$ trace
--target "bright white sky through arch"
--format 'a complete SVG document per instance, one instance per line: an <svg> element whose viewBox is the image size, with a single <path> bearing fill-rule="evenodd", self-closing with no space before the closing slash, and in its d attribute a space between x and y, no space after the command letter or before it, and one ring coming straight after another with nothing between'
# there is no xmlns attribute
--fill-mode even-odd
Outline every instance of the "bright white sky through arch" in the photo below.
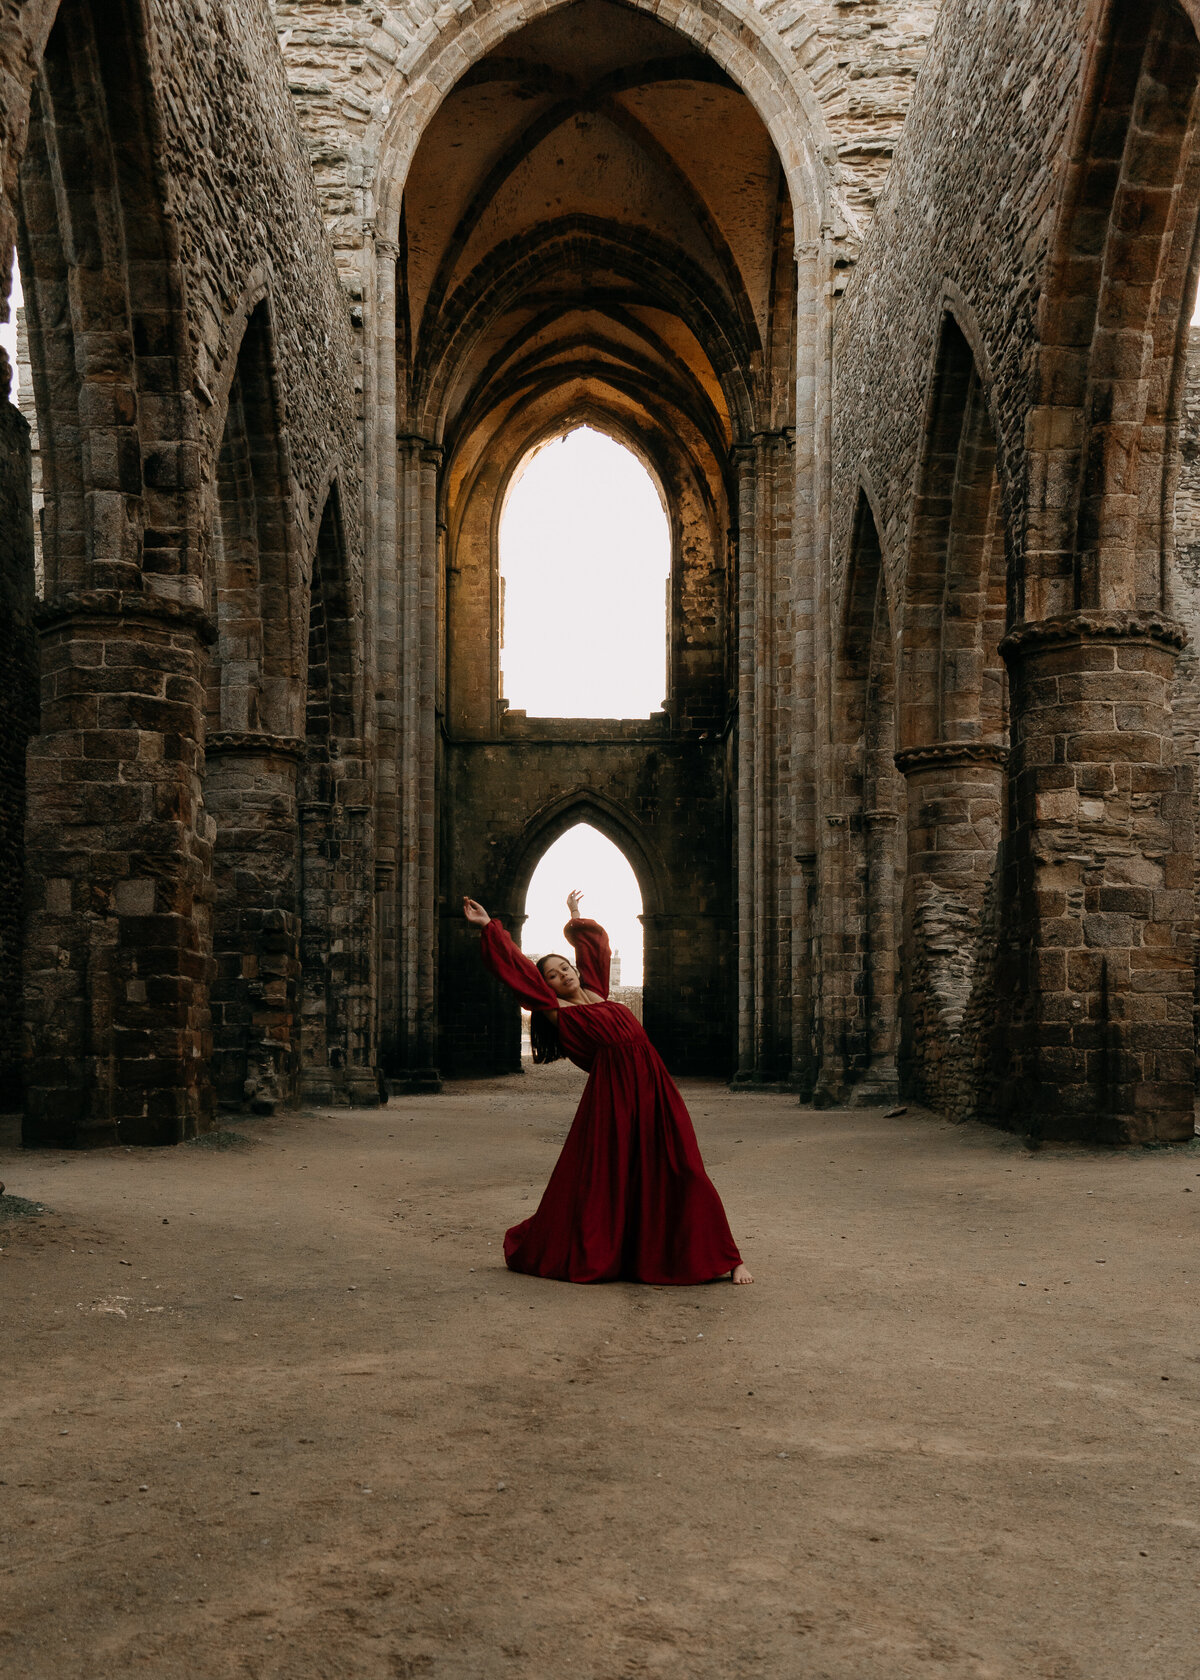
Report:
<svg viewBox="0 0 1200 1680"><path fill-rule="evenodd" d="M583 894L580 913L606 927L612 949L621 955L621 985L641 986L643 966L643 930L638 918L643 908L638 882L630 864L616 846L592 826L581 821L550 846L534 870L526 900L526 919L521 938L523 951L533 956L554 952L572 956L561 931L568 917L567 892L579 887Z"/></svg>
<svg viewBox="0 0 1200 1680"><path fill-rule="evenodd" d="M503 692L511 707L533 716L642 718L662 708L666 687L666 592L670 566L670 531L659 494L646 469L631 451L591 427L580 427L534 451L511 486L502 513L499 537L501 574L504 581Z"/></svg>
<svg viewBox="0 0 1200 1680"><path fill-rule="evenodd" d="M16 316L17 309L23 305L23 298L20 277L14 251L12 270L12 290L9 297L9 320L0 324L0 342L6 349L12 373L12 387L10 391L10 399L15 405L16 397L16 341L17 337Z"/></svg>

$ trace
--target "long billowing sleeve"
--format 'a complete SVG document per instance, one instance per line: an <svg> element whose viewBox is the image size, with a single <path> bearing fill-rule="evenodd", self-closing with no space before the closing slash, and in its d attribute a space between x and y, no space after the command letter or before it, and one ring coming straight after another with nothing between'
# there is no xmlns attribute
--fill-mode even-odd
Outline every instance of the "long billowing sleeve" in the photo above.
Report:
<svg viewBox="0 0 1200 1680"><path fill-rule="evenodd" d="M586 918L575 918L564 927L564 936L574 948L582 984L586 989L597 993L604 999L609 998L610 948L607 932L597 923Z"/></svg>
<svg viewBox="0 0 1200 1680"><path fill-rule="evenodd" d="M537 968L514 944L499 922L493 917L482 930L481 955L488 970L514 993L527 1009L542 1011L559 1009L559 999L542 977Z"/></svg>

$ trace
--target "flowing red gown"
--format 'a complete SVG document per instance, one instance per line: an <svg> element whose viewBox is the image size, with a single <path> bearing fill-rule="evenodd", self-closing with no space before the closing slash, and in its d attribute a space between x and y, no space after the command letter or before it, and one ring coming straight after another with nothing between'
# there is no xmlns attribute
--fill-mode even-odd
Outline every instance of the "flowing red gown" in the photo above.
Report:
<svg viewBox="0 0 1200 1680"><path fill-rule="evenodd" d="M565 1055L590 1074L572 1125L536 1213L506 1233L504 1257L513 1271L579 1283L628 1280L667 1285L703 1284L729 1272L741 1262L719 1196L706 1174L690 1117L677 1089L638 1020L625 1006L609 999L609 942L603 929L591 920L575 919L563 931L575 949L582 985L606 1001L564 1008L532 962L521 953L494 919L481 932L485 965L532 1011L558 1010L558 1035Z"/></svg>

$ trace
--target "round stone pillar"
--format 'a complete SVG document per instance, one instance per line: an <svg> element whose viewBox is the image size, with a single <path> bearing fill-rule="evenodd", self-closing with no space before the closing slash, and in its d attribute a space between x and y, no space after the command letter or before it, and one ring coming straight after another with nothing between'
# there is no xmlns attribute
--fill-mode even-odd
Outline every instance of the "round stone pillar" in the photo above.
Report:
<svg viewBox="0 0 1200 1680"><path fill-rule="evenodd" d="M212 1082L220 1106L268 1112L298 1100L300 1058L300 970L298 761L304 741L256 732L210 732L206 747L205 805L215 827L213 860L215 977L212 988L213 1049Z"/></svg>
<svg viewBox="0 0 1200 1680"><path fill-rule="evenodd" d="M208 986L211 969L209 838L201 801L202 668L212 623L196 610L142 594L97 590L62 597L41 607L41 715L27 759L27 931L25 961L26 1106L23 1137L27 1145L171 1144L196 1134L210 1124Z"/></svg>
<svg viewBox="0 0 1200 1680"><path fill-rule="evenodd" d="M1169 699L1177 654L1186 639L1182 627L1159 613L1095 610L1016 625L1000 645L1009 668L1013 734L1010 774L1010 825L1004 860L1002 915L991 1023L981 1059L993 1119L1043 1137L1115 1142L1189 1139L1193 1134L1194 888L1190 764L1180 763L1171 737Z"/></svg>
<svg viewBox="0 0 1200 1680"><path fill-rule="evenodd" d="M964 1058L961 1031L974 980L974 958L986 894L995 870L1002 824L1006 747L977 740L947 740L898 752L895 765L906 777L907 840L903 943L907 975L900 1065L904 1087L935 1108L961 1119L973 1111L973 1097Z"/></svg>
<svg viewBox="0 0 1200 1680"><path fill-rule="evenodd" d="M897 839L900 813L880 806L863 812L866 871L866 947L864 965L866 1028L868 1063L863 1077L853 1088L849 1099L854 1106L896 1101L899 1094L897 1055L899 1036L899 981Z"/></svg>

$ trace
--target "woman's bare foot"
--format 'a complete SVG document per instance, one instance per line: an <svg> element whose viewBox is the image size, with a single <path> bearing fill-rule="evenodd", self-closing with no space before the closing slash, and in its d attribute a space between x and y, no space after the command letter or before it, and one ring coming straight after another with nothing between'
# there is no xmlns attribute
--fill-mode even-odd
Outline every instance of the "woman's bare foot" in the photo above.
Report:
<svg viewBox="0 0 1200 1680"><path fill-rule="evenodd" d="M739 1285L750 1284L754 1282L754 1278L745 1263L740 1263L731 1271L730 1280L733 1284Z"/></svg>

